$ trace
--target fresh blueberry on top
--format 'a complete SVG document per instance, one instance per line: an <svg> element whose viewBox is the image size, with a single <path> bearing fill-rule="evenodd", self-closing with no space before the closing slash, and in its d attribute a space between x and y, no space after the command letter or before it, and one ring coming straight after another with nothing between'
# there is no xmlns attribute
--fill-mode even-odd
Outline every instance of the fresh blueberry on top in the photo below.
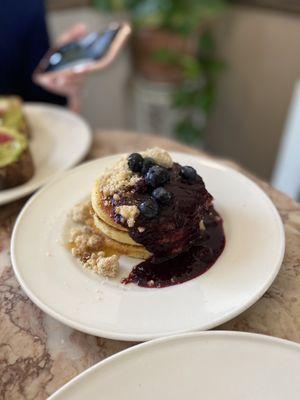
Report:
<svg viewBox="0 0 300 400"><path fill-rule="evenodd" d="M150 199L145 200L144 202L139 205L139 209L142 215L150 219L156 217L158 213L158 209L159 210L157 202L153 199L150 198Z"/></svg>
<svg viewBox="0 0 300 400"><path fill-rule="evenodd" d="M143 166L143 157L138 153L133 153L128 156L128 165L131 171L134 172L140 172Z"/></svg>
<svg viewBox="0 0 300 400"><path fill-rule="evenodd" d="M163 167L159 166L152 166L148 171L145 178L147 184L155 188L162 186L167 183L170 179L170 175L167 169Z"/></svg>
<svg viewBox="0 0 300 400"><path fill-rule="evenodd" d="M197 173L195 169L193 167L189 166L183 166L180 171L181 176L186 180L191 183L195 181L197 177Z"/></svg>
<svg viewBox="0 0 300 400"><path fill-rule="evenodd" d="M154 159L149 157L145 157L143 162L142 171L141 170L142 174L142 175L146 175L146 174L151 167L156 165L156 163Z"/></svg>
<svg viewBox="0 0 300 400"><path fill-rule="evenodd" d="M172 194L162 187L158 187L152 192L152 196L160 203L164 205L168 205L170 202L172 198Z"/></svg>

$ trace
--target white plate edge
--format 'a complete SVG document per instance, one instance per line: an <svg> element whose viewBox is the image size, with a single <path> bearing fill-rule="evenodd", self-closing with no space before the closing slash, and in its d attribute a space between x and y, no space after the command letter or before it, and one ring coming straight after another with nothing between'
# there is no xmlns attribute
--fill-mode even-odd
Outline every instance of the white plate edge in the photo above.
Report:
<svg viewBox="0 0 300 400"><path fill-rule="evenodd" d="M216 330L214 331L210 331L192 332L164 337L159 338L135 345L114 354L110 356L90 367L73 378L49 397L48 400L55 400L56 397L61 395L78 381L82 378L98 369L100 370L106 367L106 365L127 355L133 353L140 351L140 349L155 347L155 346L170 342L179 341L192 338L202 338L215 336L218 338L227 338L227 337L250 340L250 341L271 343L288 348L291 348L300 351L300 344L289 340L267 335L249 332Z"/></svg>

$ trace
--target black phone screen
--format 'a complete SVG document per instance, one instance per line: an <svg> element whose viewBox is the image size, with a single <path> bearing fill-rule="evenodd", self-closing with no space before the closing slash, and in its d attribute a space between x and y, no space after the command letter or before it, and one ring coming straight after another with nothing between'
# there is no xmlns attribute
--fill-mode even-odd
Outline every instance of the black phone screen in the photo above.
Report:
<svg viewBox="0 0 300 400"><path fill-rule="evenodd" d="M52 54L50 54L48 61L48 66L47 64L43 72L52 72L74 67L79 65L83 65L87 63L101 59L107 52L114 39L121 28L119 27L113 29L109 29L103 32L94 32L89 34L76 42L71 42L59 48L54 50Z"/></svg>

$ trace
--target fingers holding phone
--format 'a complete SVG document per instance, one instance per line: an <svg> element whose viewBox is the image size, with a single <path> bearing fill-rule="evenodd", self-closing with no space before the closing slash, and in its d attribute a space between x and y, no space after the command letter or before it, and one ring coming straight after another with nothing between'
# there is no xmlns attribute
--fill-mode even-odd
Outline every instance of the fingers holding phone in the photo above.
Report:
<svg viewBox="0 0 300 400"><path fill-rule="evenodd" d="M79 113L80 107L79 94L87 73L99 71L107 67L115 58L123 46L131 32L131 28L127 23L119 24L114 23L108 26L104 31L88 33L86 27L82 24L78 24L62 35L58 40L56 46L49 50L41 61L33 75L33 79L40 85L48 90L64 96L68 97L70 108Z"/></svg>

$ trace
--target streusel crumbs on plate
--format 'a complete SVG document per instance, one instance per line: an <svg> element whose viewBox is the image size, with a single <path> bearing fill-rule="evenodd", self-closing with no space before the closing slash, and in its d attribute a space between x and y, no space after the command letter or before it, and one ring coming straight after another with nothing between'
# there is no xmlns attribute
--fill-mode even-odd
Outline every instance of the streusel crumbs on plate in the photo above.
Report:
<svg viewBox="0 0 300 400"><path fill-rule="evenodd" d="M84 268L91 270L100 275L113 278L117 276L119 272L119 256L115 255L110 256L106 256L104 251L105 243L103 236L98 231L94 229L92 216L90 212L91 208L90 202L85 202L77 205L73 208L71 217L73 222L74 222L78 225L70 230L70 234L68 244L72 254L75 257L81 262Z"/></svg>

